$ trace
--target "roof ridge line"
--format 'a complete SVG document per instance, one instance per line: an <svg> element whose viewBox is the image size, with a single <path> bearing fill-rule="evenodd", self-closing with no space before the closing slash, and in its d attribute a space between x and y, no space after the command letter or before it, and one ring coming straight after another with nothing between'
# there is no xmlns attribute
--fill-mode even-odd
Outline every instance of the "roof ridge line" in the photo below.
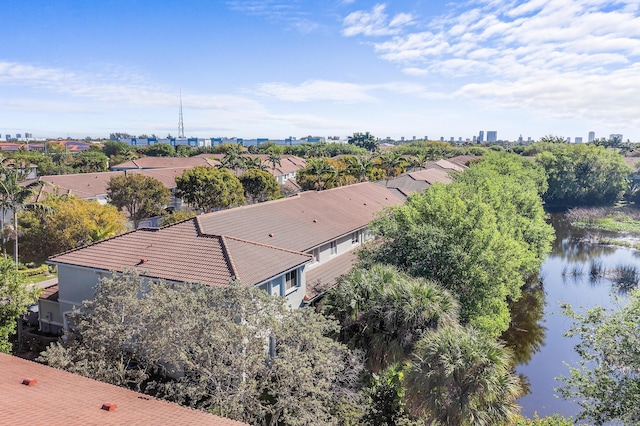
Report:
<svg viewBox="0 0 640 426"><path fill-rule="evenodd" d="M225 236L221 235L219 237L222 249L225 259L230 267L233 278L237 280L240 280L239 274L226 243Z"/></svg>
<svg viewBox="0 0 640 426"><path fill-rule="evenodd" d="M281 251L288 253L309 256L311 259L313 256L307 253L302 252L283 248L267 244L252 241L243 239L236 237L225 235L220 235L220 237L254 245L273 249Z"/></svg>

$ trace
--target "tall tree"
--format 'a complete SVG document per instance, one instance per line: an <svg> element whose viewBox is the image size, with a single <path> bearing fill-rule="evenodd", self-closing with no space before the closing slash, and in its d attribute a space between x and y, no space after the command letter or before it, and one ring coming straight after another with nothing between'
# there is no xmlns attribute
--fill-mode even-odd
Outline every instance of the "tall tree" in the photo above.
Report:
<svg viewBox="0 0 640 426"><path fill-rule="evenodd" d="M66 340L49 348L43 356L50 365L111 383L133 387L176 402L254 424L273 425L346 424L343 414L348 409L358 411L359 396L356 390L361 364L351 351L327 336L335 331L336 323L311 310L286 308L284 299L270 296L257 288L248 288L236 283L224 288L185 284L174 285L161 282L146 282L135 274L126 274L102 280L96 288L94 301L85 302L80 311L70 315L74 327L68 331Z"/></svg>
<svg viewBox="0 0 640 426"><path fill-rule="evenodd" d="M348 143L359 147L364 148L371 152L373 152L377 150L379 146L379 143L375 137L368 132L362 133L357 132L348 137Z"/></svg>
<svg viewBox="0 0 640 426"><path fill-rule="evenodd" d="M107 204L103 205L95 201L85 200L72 195L58 196L53 194L48 196L40 203L48 208L20 213L19 224L22 235L23 251L26 259L41 261L52 255L59 253L117 235L125 231L126 217L114 206Z"/></svg>
<svg viewBox="0 0 640 426"><path fill-rule="evenodd" d="M31 305L37 301L38 289L29 290L23 282L15 264L10 260L6 258L0 258L0 352L9 353L12 348L9 338L15 331L17 321L20 315L26 312L27 307Z"/></svg>
<svg viewBox="0 0 640 426"><path fill-rule="evenodd" d="M417 343L413 358L405 375L407 407L412 413L426 417L427 421L445 425L470 426L487 426L508 424L516 418L518 411L516 399L520 394L520 390L517 376L511 372L511 362L508 350L485 334L473 329L454 326L430 331Z"/></svg>
<svg viewBox="0 0 640 426"><path fill-rule="evenodd" d="M280 194L280 187L274 176L268 172L254 168L250 168L248 171L241 175L239 179L244 190L245 197L252 203L261 202L272 199L278 198Z"/></svg>
<svg viewBox="0 0 640 426"><path fill-rule="evenodd" d="M303 189L314 189L318 191L325 189L330 181L336 177L336 168L325 158L309 158L307 162L306 166L298 171L297 176L297 180L301 185Z"/></svg>
<svg viewBox="0 0 640 426"><path fill-rule="evenodd" d="M170 202L170 191L159 181L152 177L139 174L130 173L110 178L107 190L107 196L110 204L114 205L121 211L125 210L129 218L133 223L136 230L141 221L146 218L163 214L165 206Z"/></svg>
<svg viewBox="0 0 640 426"><path fill-rule="evenodd" d="M168 144L164 143L158 143L151 145L146 149L145 153L150 156L157 157L173 157L176 155L176 151L174 147Z"/></svg>
<svg viewBox="0 0 640 426"><path fill-rule="evenodd" d="M622 156L615 151L599 146L581 144L573 145L559 145L551 151L542 152L536 156L536 160L544 167L547 175L549 188L544 197L547 204L558 207L594 206L612 204L619 200L626 188L627 182L631 169L625 162Z"/></svg>
<svg viewBox="0 0 640 426"><path fill-rule="evenodd" d="M176 177L176 196L182 199L188 203L195 209L203 213L217 209L226 208L242 205L245 203L244 192L242 185L237 177L232 174L226 169L220 169L212 167L202 166L197 166L184 172L181 176Z"/></svg>
<svg viewBox="0 0 640 426"><path fill-rule="evenodd" d="M549 250L554 231L546 222L538 187L529 173L506 167L502 169L500 160L493 166L489 160L483 165L474 165L460 176L457 181L447 185L435 184L423 193L410 196L404 205L391 208L382 216L371 223L371 230L381 237L380 244L363 248L359 255L368 263L390 263L413 275L436 280L457 297L461 304L460 320L464 324L469 323L497 337L508 328L509 320L508 302L520 298L520 289L528 277L537 270L544 256Z"/></svg>
<svg viewBox="0 0 640 426"><path fill-rule="evenodd" d="M109 166L109 158L101 152L93 151L84 151L73 155L73 168L81 172L86 173L103 172L108 170Z"/></svg>
<svg viewBox="0 0 640 426"><path fill-rule="evenodd" d="M50 211L51 208L41 203L31 201L37 190L45 183L42 181L35 181L25 184L20 183L26 179L24 164L22 167L16 165L2 165L0 168L0 204L3 215L3 221L5 212L10 212L13 224L14 254L14 259L17 266L19 261L18 244L19 237L18 226L18 213L23 210L37 210Z"/></svg>

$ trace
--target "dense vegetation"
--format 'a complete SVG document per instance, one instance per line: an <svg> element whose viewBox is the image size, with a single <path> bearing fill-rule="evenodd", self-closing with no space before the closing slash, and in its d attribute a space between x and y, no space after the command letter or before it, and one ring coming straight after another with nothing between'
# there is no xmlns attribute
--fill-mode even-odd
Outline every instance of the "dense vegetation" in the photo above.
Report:
<svg viewBox="0 0 640 426"><path fill-rule="evenodd" d="M631 425L640 424L640 408L638 404L640 397L640 289L630 292L628 303L619 305L616 309L608 310L601 307L592 308L583 313L578 313L569 306L565 306L565 314L575 321L567 336L576 336L580 339L575 349L581 358L579 364L570 368L570 375L562 378L564 385L558 389L563 397L577 400L582 409L577 418L588 420L597 426L615 422Z"/></svg>
<svg viewBox="0 0 640 426"><path fill-rule="evenodd" d="M381 237L381 243L368 247L360 253L365 264L384 263L395 265L409 274L435 280L457 297L461 304L460 319L463 324L470 324L497 337L508 328L509 320L508 302L519 298L520 290L526 279L536 271L549 249L554 230L545 221L545 215L540 197L545 188L543 171L527 160L514 155L490 154L481 162L472 166L449 185L434 185L421 194L412 195L404 205L392 208L371 224L373 232Z"/></svg>
<svg viewBox="0 0 640 426"><path fill-rule="evenodd" d="M9 353L12 348L10 337L15 331L18 319L20 315L26 312L26 308L37 301L39 289L28 289L18 272L16 264L6 257L0 258L0 352L5 353Z"/></svg>
<svg viewBox="0 0 640 426"><path fill-rule="evenodd" d="M575 145L557 144L553 149L539 153L535 158L544 168L547 175L549 188L544 195L545 202L552 206L564 207L609 205L619 200L626 188L631 169L624 161L623 157L615 151L599 146L579 144Z"/></svg>
<svg viewBox="0 0 640 426"><path fill-rule="evenodd" d="M173 285L162 282L147 282L133 273L102 280L96 288L94 300L85 302L81 310L71 314L72 328L60 342L48 348L42 357L49 365L103 381L142 390L172 401L254 424L274 425L347 424L361 412L362 396L357 390L362 366L358 356L328 336L337 330L337 324L310 309L289 310L282 298L272 297L259 289L233 284L224 288L185 284Z"/></svg>

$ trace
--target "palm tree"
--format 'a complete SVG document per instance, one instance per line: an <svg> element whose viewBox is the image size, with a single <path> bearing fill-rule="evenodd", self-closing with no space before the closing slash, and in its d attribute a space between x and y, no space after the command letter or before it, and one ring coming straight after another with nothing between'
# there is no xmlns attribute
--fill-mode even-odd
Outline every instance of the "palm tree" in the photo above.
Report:
<svg viewBox="0 0 640 426"><path fill-rule="evenodd" d="M385 171L387 183L389 179L397 176L403 172L406 167L406 163L400 154L392 152L388 152L378 157L381 163L382 167Z"/></svg>
<svg viewBox="0 0 640 426"><path fill-rule="evenodd" d="M427 417L427 423L467 426L475 425L484 426L509 423L519 411L515 400L520 394L519 379L511 371L511 357L506 348L483 333L474 329L457 326L451 326L428 332L416 345L412 361L405 374L407 409L415 415Z"/></svg>
<svg viewBox="0 0 640 426"><path fill-rule="evenodd" d="M323 190L326 185L326 183L330 180L336 175L336 171L334 167L330 164L323 158L310 158L307 162L307 166L306 166L308 173L316 177L317 181L316 188L317 191Z"/></svg>
<svg viewBox="0 0 640 426"><path fill-rule="evenodd" d="M266 165L265 165L259 157L245 157L244 160L244 169L257 169L262 171L266 171L267 169Z"/></svg>
<svg viewBox="0 0 640 426"><path fill-rule="evenodd" d="M347 172L355 177L359 182L363 182L367 180L368 171L369 172L373 166L373 162L370 156L358 155L360 156L355 156L347 157L346 161L347 163Z"/></svg>
<svg viewBox="0 0 640 426"><path fill-rule="evenodd" d="M428 160L428 155L425 153L418 153L418 154L412 157L411 158L411 167L415 169L417 168L421 170L424 166L425 164Z"/></svg>
<svg viewBox="0 0 640 426"><path fill-rule="evenodd" d="M275 170L276 166L281 166L281 159L282 161L281 155L277 152L273 150L269 150L268 153L268 163L270 163L272 167L272 172Z"/></svg>
<svg viewBox="0 0 640 426"><path fill-rule="evenodd" d="M450 293L432 282L418 278L412 278L400 272L392 266L377 264L367 268L356 268L343 277L339 283L328 292L324 304L325 312L332 315L341 322L340 340L352 347L364 350L370 367L374 371L380 371L392 364L405 361L415 344L426 330L457 323L458 304Z"/></svg>
<svg viewBox="0 0 640 426"><path fill-rule="evenodd" d="M45 181L34 181L27 184L20 184L26 178L25 167L8 167L3 164L0 168L0 208L2 211L2 224L4 228L4 214L11 211L13 224L14 240L14 258L17 266L18 262L18 212L24 210L42 210L48 212L53 211L50 207L43 204L30 201L33 197L37 189L43 185Z"/></svg>

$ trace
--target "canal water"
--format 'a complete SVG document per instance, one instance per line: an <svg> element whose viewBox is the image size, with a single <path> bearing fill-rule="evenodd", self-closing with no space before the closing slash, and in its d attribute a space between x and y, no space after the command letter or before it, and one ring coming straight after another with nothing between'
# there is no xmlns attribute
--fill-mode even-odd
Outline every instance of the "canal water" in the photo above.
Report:
<svg viewBox="0 0 640 426"><path fill-rule="evenodd" d="M512 308L512 325L503 337L514 353L517 362L516 371L521 377L525 386L525 395L519 399L523 416L531 418L536 413L542 417L558 413L564 416L574 416L581 410L577 403L560 398L554 389L562 384L556 377L569 375L569 367L565 364L574 365L580 359L573 349L577 341L564 336L573 321L562 314L561 303L569 303L578 311L597 305L613 307L618 296L624 304L625 293L614 281L610 274L601 278L593 279L590 274L592 262L601 263L602 269L611 271L621 266L634 266L640 268L640 253L632 249L598 244L598 237L619 238L621 236L598 232L591 232L573 228L559 215L554 215L551 220L557 233L552 252L542 264L539 281L535 280L526 287L522 297Z"/></svg>

